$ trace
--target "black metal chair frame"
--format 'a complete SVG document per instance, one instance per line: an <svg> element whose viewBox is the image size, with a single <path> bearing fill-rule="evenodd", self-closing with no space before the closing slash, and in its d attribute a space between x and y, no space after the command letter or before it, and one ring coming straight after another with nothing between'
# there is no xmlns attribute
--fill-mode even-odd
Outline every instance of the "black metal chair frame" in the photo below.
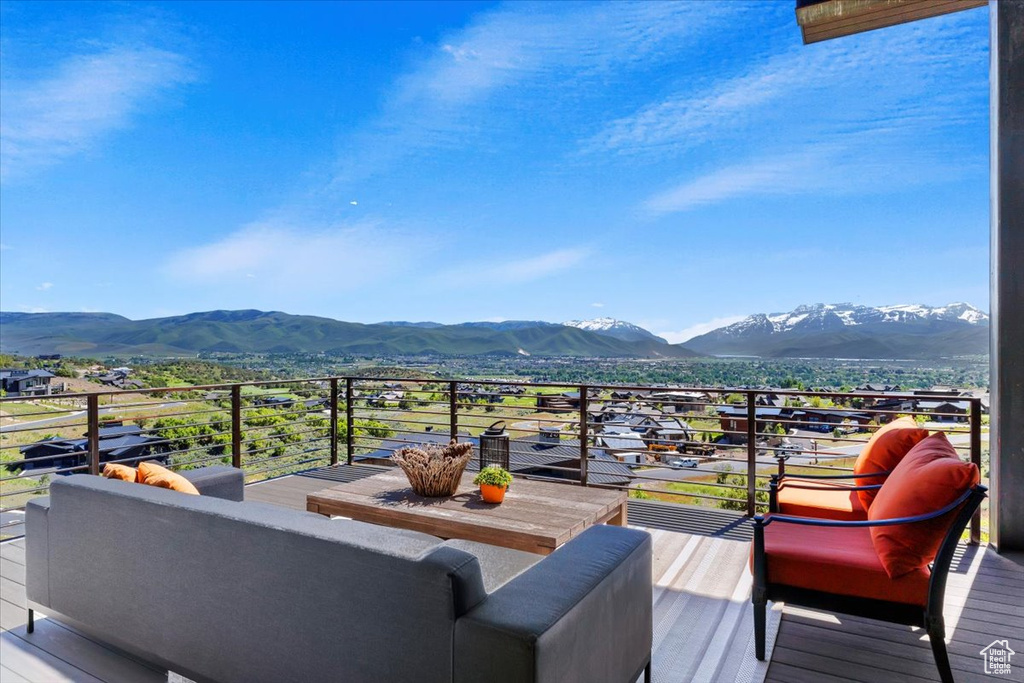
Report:
<svg viewBox="0 0 1024 683"><path fill-rule="evenodd" d="M986 495L987 487L979 484L973 487L942 509L922 515L882 520L846 521L798 517L773 514L754 517L753 580L752 600L754 612L756 658L763 661L765 657L766 603L770 600L906 625L923 627L928 634L936 664L943 683L954 683L945 642L945 627L943 613L945 590L949 569L961 536ZM951 513L958 508L959 512L948 529L932 564L927 602L925 607L890 601L855 597L771 583L767 581L764 528L773 522L822 527L857 528L919 523Z"/></svg>

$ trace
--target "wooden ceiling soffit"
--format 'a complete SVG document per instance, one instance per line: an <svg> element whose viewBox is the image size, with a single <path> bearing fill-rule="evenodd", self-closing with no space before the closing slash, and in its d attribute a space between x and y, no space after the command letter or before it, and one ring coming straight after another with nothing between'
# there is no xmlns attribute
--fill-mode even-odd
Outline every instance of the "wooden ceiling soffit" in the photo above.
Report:
<svg viewBox="0 0 1024 683"><path fill-rule="evenodd" d="M797 21L801 28L804 44L808 44L959 11L981 7L987 5L987 0L797 0Z"/></svg>

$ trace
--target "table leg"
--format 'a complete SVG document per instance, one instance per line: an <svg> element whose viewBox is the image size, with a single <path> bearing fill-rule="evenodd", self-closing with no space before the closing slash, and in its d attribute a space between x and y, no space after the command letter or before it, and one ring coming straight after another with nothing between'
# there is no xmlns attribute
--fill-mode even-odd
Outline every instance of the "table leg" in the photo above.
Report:
<svg viewBox="0 0 1024 683"><path fill-rule="evenodd" d="M628 512L627 503L623 502L616 513L607 521L607 524L621 526L628 526Z"/></svg>

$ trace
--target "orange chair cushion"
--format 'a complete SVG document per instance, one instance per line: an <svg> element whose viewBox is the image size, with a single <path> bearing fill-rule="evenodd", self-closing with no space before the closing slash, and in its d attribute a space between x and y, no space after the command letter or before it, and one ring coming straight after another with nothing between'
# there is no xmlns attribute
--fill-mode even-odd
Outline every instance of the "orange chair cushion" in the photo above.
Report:
<svg viewBox="0 0 1024 683"><path fill-rule="evenodd" d="M138 474L135 468L121 464L111 463L105 463L102 475L107 478L115 479L132 482L138 482Z"/></svg>
<svg viewBox="0 0 1024 683"><path fill-rule="evenodd" d="M765 527L765 542L767 577L769 584L784 585L842 595L891 601L922 606L926 605L931 571L923 567L893 580L888 576L875 551L869 530L865 528L814 527L776 522Z"/></svg>
<svg viewBox="0 0 1024 683"><path fill-rule="evenodd" d="M978 468L972 463L962 462L943 432L938 432L922 441L911 450L888 477L868 512L871 521L921 515L938 510L950 504L980 480ZM943 538L956 513L955 509L947 515L923 522L870 528L873 544L880 560L890 577L896 578L923 568L934 559Z"/></svg>
<svg viewBox="0 0 1024 683"><path fill-rule="evenodd" d="M854 474L891 471L915 445L928 436L928 431L918 427L914 419L908 416L893 421L877 430L862 450L854 465ZM877 494L878 489L858 491L863 508L869 510ZM857 485L881 484L886 480L881 477L855 478Z"/></svg>
<svg viewBox="0 0 1024 683"><path fill-rule="evenodd" d="M199 495L199 492L193 484L181 475L171 471L153 462L141 462L138 468L140 481L145 484L169 489L190 494Z"/></svg>
<svg viewBox="0 0 1024 683"><path fill-rule="evenodd" d="M856 491L850 489L849 485L817 481L793 479L787 477L783 480L784 484L778 491L778 504L780 513L786 515L849 521L858 521L867 519L867 514ZM794 488L791 484L808 485L820 487L816 489Z"/></svg>

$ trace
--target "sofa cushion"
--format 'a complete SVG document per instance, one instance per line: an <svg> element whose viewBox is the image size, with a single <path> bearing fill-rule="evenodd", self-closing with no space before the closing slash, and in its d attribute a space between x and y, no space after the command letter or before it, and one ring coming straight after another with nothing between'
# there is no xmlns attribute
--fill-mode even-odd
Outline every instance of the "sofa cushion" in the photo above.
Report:
<svg viewBox="0 0 1024 683"><path fill-rule="evenodd" d="M869 520L879 520L914 516L936 511L950 504L979 481L978 468L972 463L962 462L943 432L938 432L920 442L903 459L889 476L868 512ZM918 523L876 527L870 527L873 544L881 562L891 578L899 577L924 567L933 560L956 511L955 510L941 517Z"/></svg>
<svg viewBox="0 0 1024 683"><path fill-rule="evenodd" d="M457 548L473 555L477 558L481 569L484 586L487 593L492 593L506 583L542 560L543 556L532 553L461 539L452 539L445 542L441 545Z"/></svg>
<svg viewBox="0 0 1024 683"><path fill-rule="evenodd" d="M103 468L102 475L107 478L131 482L138 482L138 473L136 469L125 465L113 463L106 463Z"/></svg>
<svg viewBox="0 0 1024 683"><path fill-rule="evenodd" d="M856 490L852 490L849 485L826 483L819 481L792 479L787 477L778 492L779 513L787 515L853 521L866 519L867 515ZM797 488L789 484L809 485L819 487L814 489Z"/></svg>
<svg viewBox="0 0 1024 683"><path fill-rule="evenodd" d="M927 603L930 574L928 568L918 568L895 579L890 578L875 551L869 529L861 527L846 528L797 525L776 522L765 526L765 541L767 577L770 584L778 584L856 597L885 600L923 606Z"/></svg>
<svg viewBox="0 0 1024 683"><path fill-rule="evenodd" d="M153 462L139 462L138 473L138 480L142 483L149 485L195 495L200 495L198 489L186 478Z"/></svg>
<svg viewBox="0 0 1024 683"><path fill-rule="evenodd" d="M854 474L863 474L879 472L891 472L911 448L928 436L928 431L918 427L914 419L908 416L893 421L877 430L862 450L854 465ZM878 489L858 491L862 506L866 510L870 509ZM881 484L885 481L882 477L855 478L857 485Z"/></svg>

